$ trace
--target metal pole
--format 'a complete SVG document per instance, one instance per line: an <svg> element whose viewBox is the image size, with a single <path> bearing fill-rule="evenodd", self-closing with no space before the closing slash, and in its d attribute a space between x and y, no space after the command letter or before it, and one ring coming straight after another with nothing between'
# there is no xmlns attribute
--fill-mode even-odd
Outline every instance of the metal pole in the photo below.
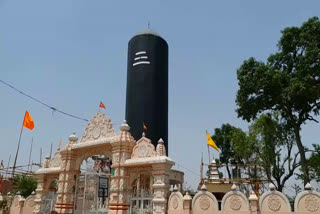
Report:
<svg viewBox="0 0 320 214"><path fill-rule="evenodd" d="M51 142L50 153L50 160L52 156L52 144Z"/></svg>
<svg viewBox="0 0 320 214"><path fill-rule="evenodd" d="M27 172L28 171L29 172L30 163L31 161L32 148L33 140L33 136L32 138L31 145L29 157L28 168Z"/></svg>
<svg viewBox="0 0 320 214"><path fill-rule="evenodd" d="M82 214L86 214L84 213L85 205L86 193L86 189L87 181L86 183L87 169L87 159L86 162L86 171L84 175L85 177L84 188L83 201L83 205Z"/></svg>
<svg viewBox="0 0 320 214"><path fill-rule="evenodd" d="M11 158L11 154L10 153L9 158L6 171L5 175L6 179L8 176L8 171Z"/></svg>
<svg viewBox="0 0 320 214"><path fill-rule="evenodd" d="M14 163L12 174L12 177L14 177L15 170L16 164L17 159L20 145L22 132L23 132L23 123L21 129L21 130L19 138L18 145L15 158Z"/></svg>
<svg viewBox="0 0 320 214"><path fill-rule="evenodd" d="M40 165L42 165L42 147L40 147Z"/></svg>

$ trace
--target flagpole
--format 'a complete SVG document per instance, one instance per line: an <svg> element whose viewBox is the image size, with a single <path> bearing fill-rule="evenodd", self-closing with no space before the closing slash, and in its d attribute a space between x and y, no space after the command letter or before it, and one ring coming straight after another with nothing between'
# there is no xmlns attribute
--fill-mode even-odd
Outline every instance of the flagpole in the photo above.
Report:
<svg viewBox="0 0 320 214"><path fill-rule="evenodd" d="M6 171L5 176L6 177L8 177L8 171L11 158L11 154L10 153L9 158Z"/></svg>
<svg viewBox="0 0 320 214"><path fill-rule="evenodd" d="M17 159L20 145L22 133L23 131L23 122L22 125L21 130L19 138L18 145L15 158L13 167L12 176L13 178L14 176L16 164Z"/></svg>
<svg viewBox="0 0 320 214"><path fill-rule="evenodd" d="M29 172L30 165L31 159L32 150L33 140L33 136L32 138L30 150L29 156L28 169L27 171Z"/></svg>
<svg viewBox="0 0 320 214"><path fill-rule="evenodd" d="M203 153L202 151L201 158L201 165L200 168L201 166L200 170L201 178L201 183L203 183Z"/></svg>
<svg viewBox="0 0 320 214"><path fill-rule="evenodd" d="M42 147L40 147L40 168L42 164L41 165L42 159Z"/></svg>
<svg viewBox="0 0 320 214"><path fill-rule="evenodd" d="M50 160L52 156L52 144L51 142L50 153Z"/></svg>

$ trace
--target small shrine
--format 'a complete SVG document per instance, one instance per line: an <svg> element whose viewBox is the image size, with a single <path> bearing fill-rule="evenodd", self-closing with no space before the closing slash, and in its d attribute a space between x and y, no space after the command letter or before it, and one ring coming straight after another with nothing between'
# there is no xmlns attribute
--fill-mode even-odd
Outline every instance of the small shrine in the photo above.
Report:
<svg viewBox="0 0 320 214"><path fill-rule="evenodd" d="M142 137L136 142L131 134L129 125L124 121L120 128L119 134L114 131L111 121L105 114L98 112L88 124L80 141L75 134L70 135L68 143L62 149L58 149L52 158L46 158L42 167L36 173L38 184L36 191L36 195L34 213L43 213L44 209L54 210L58 213L115 213L119 214L134 213L167 213L167 203L170 187L177 185L181 187L184 181L184 176L183 172L171 169L174 164L173 160L166 156L166 150L163 139L159 139L156 148L147 137L145 133L142 133ZM83 162L89 159L93 160L93 170L84 174L81 169ZM52 183L57 182L56 194L52 194ZM46 201L51 201L51 208L46 207Z"/></svg>

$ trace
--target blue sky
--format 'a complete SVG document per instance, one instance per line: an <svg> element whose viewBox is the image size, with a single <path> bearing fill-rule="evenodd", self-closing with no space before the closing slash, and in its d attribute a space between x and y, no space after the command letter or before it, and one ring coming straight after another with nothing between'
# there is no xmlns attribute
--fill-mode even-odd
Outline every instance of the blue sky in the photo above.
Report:
<svg viewBox="0 0 320 214"><path fill-rule="evenodd" d="M188 185L196 186L199 181L199 171L201 152L207 153L205 133L206 128L212 135L214 129L225 122L246 129L248 124L237 117L236 113L235 96L238 88L236 76L236 71L244 60L252 56L260 60L264 60L277 49L276 44L280 37L282 29L289 26L298 26L312 16L320 16L320 2L315 0L303 1L288 0L284 1L185 1L104 1L100 0L90 1L79 0L67 1L16 1L0 0L0 78L41 100L62 110L90 119L97 111L101 99L107 107L107 114L112 120L117 131L124 118L128 42L135 33L147 28L147 23L151 22L151 28L168 41L169 48L169 155L178 163L177 168L185 171L185 179ZM21 125L25 110L29 110L35 122L34 131L25 130L22 137L20 155L18 161L18 165L27 163L31 139L34 138L33 161L39 162L39 151L41 146L46 156L49 152L51 143L57 148L61 138L65 145L69 135L75 131L80 138L87 123L51 111L12 90L0 83L0 159L7 163L8 157L15 154ZM319 124L310 123L303 127L302 138L306 146L320 141Z"/></svg>

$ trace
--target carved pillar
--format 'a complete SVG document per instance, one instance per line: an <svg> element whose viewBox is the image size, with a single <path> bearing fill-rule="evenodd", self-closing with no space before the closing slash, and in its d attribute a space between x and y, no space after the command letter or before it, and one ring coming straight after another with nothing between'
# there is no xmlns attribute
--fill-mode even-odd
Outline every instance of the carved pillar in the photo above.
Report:
<svg viewBox="0 0 320 214"><path fill-rule="evenodd" d="M257 214L258 212L258 198L256 194L252 191L251 196L250 194L249 198L251 213L253 214Z"/></svg>
<svg viewBox="0 0 320 214"><path fill-rule="evenodd" d="M40 214L41 212L41 205L42 199L44 192L45 180L45 176L43 175L38 175L36 176L37 182L37 187L35 191L36 191L36 199L34 200L35 204L35 207L33 213L36 214Z"/></svg>
<svg viewBox="0 0 320 214"><path fill-rule="evenodd" d="M125 121L120 127L120 133L116 136L111 144L112 146L112 169L114 169L114 173L111 177L111 183L110 194L109 207L108 214L124 214L128 213L128 210L130 205L128 199L128 173L123 166L124 162L131 157L132 150L134 145L134 140L129 132L130 128Z"/></svg>
<svg viewBox="0 0 320 214"><path fill-rule="evenodd" d="M153 170L152 175L153 173L154 180L153 187L152 185L154 195L153 202L153 213L156 214L165 214L167 211L167 201L168 193L170 188L169 181L169 169L171 168L172 164L167 162L165 163L159 164L155 164L152 166Z"/></svg>
<svg viewBox="0 0 320 214"><path fill-rule="evenodd" d="M183 208L186 212L184 213L191 213L191 206L192 198L187 191L185 195L183 198Z"/></svg>
<svg viewBox="0 0 320 214"><path fill-rule="evenodd" d="M73 205L73 200L75 184L75 176L78 172L78 170L75 165L76 161L76 157L73 153L71 148L72 146L77 140L78 139L75 134L72 134L69 138L69 142L67 146L64 150L61 151L61 165L60 167L62 171L60 172L59 177L58 183L57 200L55 208L55 211L62 214L65 213L72 213Z"/></svg>

